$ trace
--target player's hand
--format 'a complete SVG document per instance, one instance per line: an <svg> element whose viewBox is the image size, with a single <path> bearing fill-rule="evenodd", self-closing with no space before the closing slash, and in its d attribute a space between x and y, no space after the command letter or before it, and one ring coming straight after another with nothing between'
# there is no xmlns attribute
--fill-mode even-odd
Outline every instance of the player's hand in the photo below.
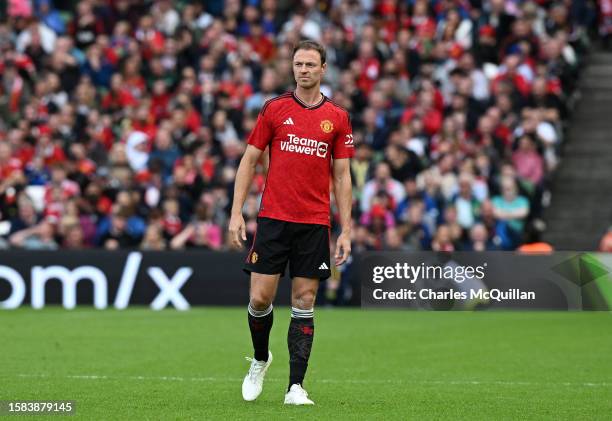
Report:
<svg viewBox="0 0 612 421"><path fill-rule="evenodd" d="M343 232L338 238L336 244L335 262L336 266L339 266L346 262L350 254L351 250L351 242L350 233Z"/></svg>
<svg viewBox="0 0 612 421"><path fill-rule="evenodd" d="M243 244L242 242L246 240L246 226L245 221L242 214L233 214L231 217L228 228L230 236L230 245L238 249L242 248Z"/></svg>

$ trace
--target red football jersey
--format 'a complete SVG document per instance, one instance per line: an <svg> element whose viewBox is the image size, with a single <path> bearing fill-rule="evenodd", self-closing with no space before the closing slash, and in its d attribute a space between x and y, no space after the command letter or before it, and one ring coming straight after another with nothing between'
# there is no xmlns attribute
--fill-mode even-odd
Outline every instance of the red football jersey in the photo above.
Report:
<svg viewBox="0 0 612 421"><path fill-rule="evenodd" d="M269 145L270 164L259 212L259 216L291 222L330 225L330 180L332 159L350 158L354 155L353 135L349 116L346 110L334 103L324 96L318 104L308 106L298 99L292 91L265 102L247 143L263 150Z"/></svg>

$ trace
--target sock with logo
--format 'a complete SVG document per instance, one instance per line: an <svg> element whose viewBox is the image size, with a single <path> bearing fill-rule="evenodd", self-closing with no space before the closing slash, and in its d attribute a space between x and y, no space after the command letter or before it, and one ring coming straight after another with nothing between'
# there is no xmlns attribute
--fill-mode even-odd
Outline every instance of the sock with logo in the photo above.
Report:
<svg viewBox="0 0 612 421"><path fill-rule="evenodd" d="M314 309L304 310L292 307L291 314L291 319L288 332L288 345L290 361L289 363L290 367L289 385L288 389L294 384L298 384L302 385L304 379L313 342L314 334Z"/></svg>
<svg viewBox="0 0 612 421"><path fill-rule="evenodd" d="M255 310L249 302L248 309L248 322L251 334L254 351L254 358L259 361L268 361L269 337L273 322L273 307L271 304L266 310Z"/></svg>

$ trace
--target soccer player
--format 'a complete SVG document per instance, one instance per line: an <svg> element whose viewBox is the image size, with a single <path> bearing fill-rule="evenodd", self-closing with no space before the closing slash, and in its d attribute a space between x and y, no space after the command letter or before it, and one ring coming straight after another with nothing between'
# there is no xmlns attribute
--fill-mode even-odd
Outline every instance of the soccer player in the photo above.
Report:
<svg viewBox="0 0 612 421"><path fill-rule="evenodd" d="M330 175L339 211L342 231L337 240L335 260L337 265L343 264L349 256L351 248L350 236L352 195L349 162L354 153L352 131L348 112L320 93L320 84L326 69L326 52L321 45L312 41L302 41L293 49L293 71L297 86L295 91L286 93L266 102L261 110L236 175L234 197L229 228L232 244L239 248L246 239L245 222L241 212L257 164L267 147L269 151L269 168L259 212L256 235L243 268L250 275L250 301L248 307L248 322L255 354L242 386L243 399L254 401L261 393L265 374L272 361L272 355L268 348L269 336L273 321L273 303L279 280L288 264L292 280L291 319L287 339L290 359L289 383L284 403L297 405L314 404L302 387L312 347L314 332L314 303L319 281L330 276L329 232L330 228Z"/></svg>

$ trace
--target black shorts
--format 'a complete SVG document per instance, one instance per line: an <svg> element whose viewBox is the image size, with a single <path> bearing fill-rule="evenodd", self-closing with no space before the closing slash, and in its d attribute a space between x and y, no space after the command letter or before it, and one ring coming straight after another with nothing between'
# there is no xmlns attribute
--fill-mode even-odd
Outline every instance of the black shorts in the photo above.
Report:
<svg viewBox="0 0 612 421"><path fill-rule="evenodd" d="M258 223L253 245L247 256L243 270L248 273L254 272L264 274L284 274L287 263L289 261L290 277L300 277L326 279L331 276L330 264L329 227L324 225L297 223L262 217L257 219Z"/></svg>

